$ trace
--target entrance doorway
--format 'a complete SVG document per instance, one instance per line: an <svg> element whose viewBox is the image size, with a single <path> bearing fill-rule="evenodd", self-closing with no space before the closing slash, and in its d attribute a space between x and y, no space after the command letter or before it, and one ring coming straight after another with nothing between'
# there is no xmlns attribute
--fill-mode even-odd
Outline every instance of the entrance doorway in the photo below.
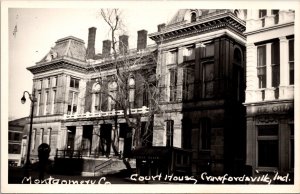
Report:
<svg viewBox="0 0 300 194"><path fill-rule="evenodd" d="M111 137L112 125L110 124L103 124L101 125L100 134L100 150L102 153L102 155L104 155L108 156L110 154L111 146Z"/></svg>
<svg viewBox="0 0 300 194"><path fill-rule="evenodd" d="M124 139L124 143L123 156L126 157L131 153L132 145L132 128L127 126L129 125L126 123L120 123L120 138L123 138Z"/></svg>
<svg viewBox="0 0 300 194"><path fill-rule="evenodd" d="M88 126L83 126L82 144L82 154L85 156L90 156L91 152L92 144L93 128L93 126L91 125L86 125Z"/></svg>
<svg viewBox="0 0 300 194"><path fill-rule="evenodd" d="M76 127L74 126L71 126L67 127L67 149L70 150L74 150L75 139Z"/></svg>

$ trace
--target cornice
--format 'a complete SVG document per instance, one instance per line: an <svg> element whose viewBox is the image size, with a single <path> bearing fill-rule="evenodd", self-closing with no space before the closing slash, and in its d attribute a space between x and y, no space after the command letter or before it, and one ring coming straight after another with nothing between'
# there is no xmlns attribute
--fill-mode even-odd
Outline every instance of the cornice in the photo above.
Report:
<svg viewBox="0 0 300 194"><path fill-rule="evenodd" d="M288 22L290 23L279 24L271 26L258 29L253 30L251 31L247 31L243 33L246 35L246 36L255 34L263 32L277 29L290 26L294 26L294 22Z"/></svg>
<svg viewBox="0 0 300 194"><path fill-rule="evenodd" d="M77 71L82 73L86 73L88 68L84 67L88 64L70 58L68 57L61 57L63 58L56 59L50 62L42 63L37 63L37 65L29 67L27 67L27 70L34 74L41 73L57 69L67 69Z"/></svg>
<svg viewBox="0 0 300 194"><path fill-rule="evenodd" d="M150 34L149 37L150 38L158 43L161 42L167 42L176 39L180 38L197 34L204 33L214 30L225 28L229 28L231 29L241 36L244 37L243 33L246 29L245 22L236 17L230 12L226 12L221 14L201 19L199 21L187 24L180 24L170 28L166 27L163 31Z"/></svg>

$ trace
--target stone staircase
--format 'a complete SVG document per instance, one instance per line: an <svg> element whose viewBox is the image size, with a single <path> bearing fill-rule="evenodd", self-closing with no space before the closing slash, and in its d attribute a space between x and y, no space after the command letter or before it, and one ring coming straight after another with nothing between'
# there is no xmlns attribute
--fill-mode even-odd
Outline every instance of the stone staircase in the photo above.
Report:
<svg viewBox="0 0 300 194"><path fill-rule="evenodd" d="M89 158L85 159L84 157L84 162L85 166L81 174L83 176L102 176L104 175L116 173L122 170L126 169L126 167L122 159L116 158L92 158L94 159ZM131 168L136 168L136 163L134 159L131 159L129 162L131 166Z"/></svg>

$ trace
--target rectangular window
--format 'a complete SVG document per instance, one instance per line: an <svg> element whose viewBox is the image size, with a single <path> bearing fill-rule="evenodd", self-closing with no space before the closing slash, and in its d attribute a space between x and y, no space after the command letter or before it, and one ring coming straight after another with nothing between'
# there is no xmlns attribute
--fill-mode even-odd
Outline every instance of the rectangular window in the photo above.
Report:
<svg viewBox="0 0 300 194"><path fill-rule="evenodd" d="M46 84L45 88L49 88L50 86L50 78L47 78L46 83Z"/></svg>
<svg viewBox="0 0 300 194"><path fill-rule="evenodd" d="M174 125L174 121L172 120L167 120L166 123L166 146L169 147L173 147L173 141Z"/></svg>
<svg viewBox="0 0 300 194"><path fill-rule="evenodd" d="M171 103L172 101L176 101L176 91L177 87L176 89L177 85L177 71L174 67L174 69L170 69L169 71L170 77L170 99Z"/></svg>
<svg viewBox="0 0 300 194"><path fill-rule="evenodd" d="M79 79L71 78L70 82L70 86L71 88L75 88L78 89L79 87Z"/></svg>
<svg viewBox="0 0 300 194"><path fill-rule="evenodd" d="M274 15L274 23L277 24L278 24L279 20L279 10L272 10L272 15Z"/></svg>
<svg viewBox="0 0 300 194"><path fill-rule="evenodd" d="M56 87L57 85L57 77L53 77L52 82L52 87Z"/></svg>
<svg viewBox="0 0 300 194"><path fill-rule="evenodd" d="M20 137L20 133L14 133L14 137L13 140L18 141L19 141L21 136Z"/></svg>
<svg viewBox="0 0 300 194"><path fill-rule="evenodd" d="M13 133L11 132L9 132L9 140L13 140Z"/></svg>
<svg viewBox="0 0 300 194"><path fill-rule="evenodd" d="M147 106L148 108L149 104L148 93L149 92L147 87L145 84L143 87L143 106ZM151 92L151 89L150 90Z"/></svg>
<svg viewBox="0 0 300 194"><path fill-rule="evenodd" d="M193 47L189 47L184 49L183 57L183 61L187 61L194 60L195 58L195 48Z"/></svg>
<svg viewBox="0 0 300 194"><path fill-rule="evenodd" d="M213 92L214 74L214 63L210 62L206 63L203 63L203 76L202 74L203 80L203 97L208 98L214 97L213 96Z"/></svg>
<svg viewBox="0 0 300 194"><path fill-rule="evenodd" d="M206 44L204 48L203 46L201 49L201 54L202 58L211 57L215 56L214 55L214 44Z"/></svg>
<svg viewBox="0 0 300 194"><path fill-rule="evenodd" d="M52 104L51 108L52 106L51 110L51 114L54 114L55 112L56 98L56 90L53 90L52 95Z"/></svg>
<svg viewBox="0 0 300 194"><path fill-rule="evenodd" d="M272 87L278 87L280 82L280 54L279 41L276 41L271 44L271 56L272 74Z"/></svg>
<svg viewBox="0 0 300 194"><path fill-rule="evenodd" d="M47 91L45 92L44 105L44 114L45 116L48 112L48 109L47 111L48 107L49 97L49 92Z"/></svg>
<svg viewBox="0 0 300 194"><path fill-rule="evenodd" d="M259 84L259 88L266 88L266 45L261 46L257 47L257 72Z"/></svg>
<svg viewBox="0 0 300 194"><path fill-rule="evenodd" d="M193 99L194 89L194 69L195 71L194 64L183 69L183 88L182 95L183 100L191 100Z"/></svg>
<svg viewBox="0 0 300 194"><path fill-rule="evenodd" d="M77 111L78 95L78 93L74 92L69 92L68 105L67 115L68 114L75 114Z"/></svg>
<svg viewBox="0 0 300 194"><path fill-rule="evenodd" d="M261 18L265 16L266 16L267 12L267 10L263 9L265 10L259 10L259 18Z"/></svg>
<svg viewBox="0 0 300 194"><path fill-rule="evenodd" d="M40 108L39 110L40 106L41 93L39 91L37 98L36 112L36 116L39 116L39 114Z"/></svg>
<svg viewBox="0 0 300 194"><path fill-rule="evenodd" d="M177 64L177 51L171 51L168 53L167 64Z"/></svg>
<svg viewBox="0 0 300 194"><path fill-rule="evenodd" d="M261 126L258 126L258 135L257 139L258 145L258 166L261 167L278 167L279 159L279 153L278 132L278 125L265 125Z"/></svg>
<svg viewBox="0 0 300 194"><path fill-rule="evenodd" d="M288 43L289 43L289 73L290 77L289 75L290 78L289 83L290 81L290 85L294 85L294 39L290 39Z"/></svg>

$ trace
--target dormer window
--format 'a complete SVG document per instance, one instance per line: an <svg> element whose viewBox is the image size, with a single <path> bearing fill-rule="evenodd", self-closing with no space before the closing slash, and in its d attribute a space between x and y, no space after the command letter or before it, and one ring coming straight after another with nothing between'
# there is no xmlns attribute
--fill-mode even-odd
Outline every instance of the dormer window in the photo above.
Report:
<svg viewBox="0 0 300 194"><path fill-rule="evenodd" d="M197 13L193 12L191 14L191 22L195 22L196 20L196 14Z"/></svg>

